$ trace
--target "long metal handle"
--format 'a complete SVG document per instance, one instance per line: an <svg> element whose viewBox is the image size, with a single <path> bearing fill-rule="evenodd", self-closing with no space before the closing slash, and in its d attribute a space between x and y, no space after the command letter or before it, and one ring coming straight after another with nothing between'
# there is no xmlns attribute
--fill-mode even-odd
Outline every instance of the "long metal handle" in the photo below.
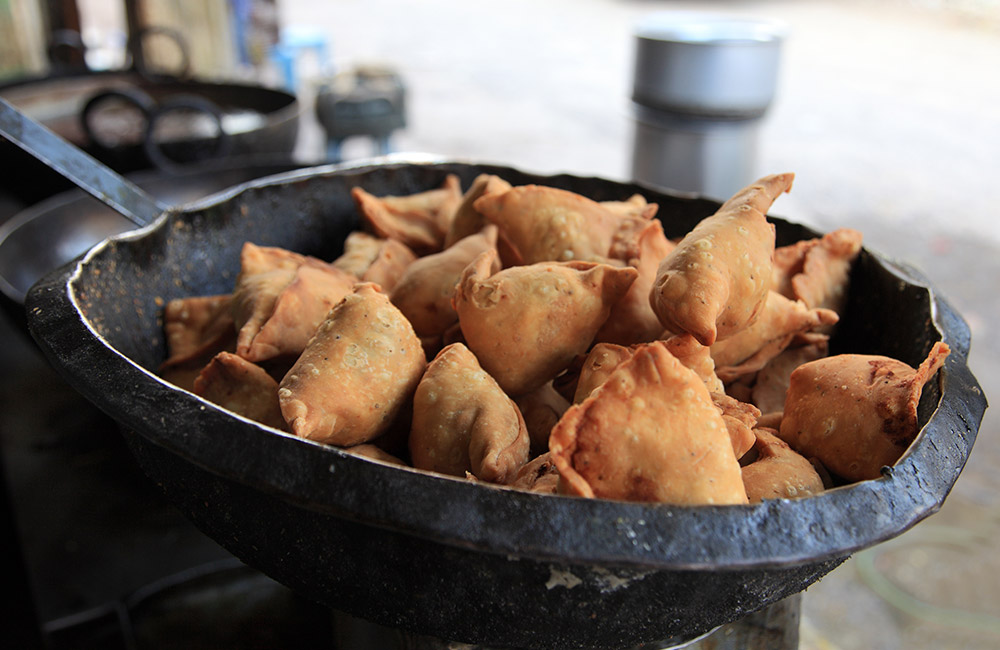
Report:
<svg viewBox="0 0 1000 650"><path fill-rule="evenodd" d="M88 154L24 114L0 97L0 134L52 169L58 172L78 186L106 204L140 227L151 223L167 208L150 195Z"/></svg>

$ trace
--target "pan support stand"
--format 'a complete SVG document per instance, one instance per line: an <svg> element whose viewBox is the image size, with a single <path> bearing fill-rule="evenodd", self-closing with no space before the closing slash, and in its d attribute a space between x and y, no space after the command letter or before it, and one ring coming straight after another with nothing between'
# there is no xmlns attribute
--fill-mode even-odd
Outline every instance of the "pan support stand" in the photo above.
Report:
<svg viewBox="0 0 1000 650"><path fill-rule="evenodd" d="M610 650L798 650L801 606L801 594L794 594L786 598L736 621L722 626L700 637L649 643L629 648L607 648ZM334 632L334 650L353 650L375 648L386 650L505 650L486 646L448 641L432 637L417 635L367 622L335 610L332 617Z"/></svg>

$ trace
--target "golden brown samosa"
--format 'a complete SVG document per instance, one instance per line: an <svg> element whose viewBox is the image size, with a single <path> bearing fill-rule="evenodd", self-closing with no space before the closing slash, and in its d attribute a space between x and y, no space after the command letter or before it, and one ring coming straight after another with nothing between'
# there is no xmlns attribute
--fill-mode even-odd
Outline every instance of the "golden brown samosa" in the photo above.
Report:
<svg viewBox="0 0 1000 650"><path fill-rule="evenodd" d="M845 303L850 270L861 250L863 237L859 231L847 228L840 228L817 238L802 241L775 249L773 289L788 298L802 301L810 308L826 308L840 313Z"/></svg>
<svg viewBox="0 0 1000 650"><path fill-rule="evenodd" d="M529 458L529 438L526 426L518 407L480 366L474 355L461 343L445 347L429 364L416 389L413 400L413 414L409 445L413 467L461 477L468 472L481 480L497 483L509 483Z"/></svg>
<svg viewBox="0 0 1000 650"><path fill-rule="evenodd" d="M477 233L483 229L488 223L484 216L475 209L474 202L486 194L505 192L511 188L511 184L496 175L488 174L480 174L474 180L463 196L448 230L444 242L444 247L447 248L464 238Z"/></svg>
<svg viewBox="0 0 1000 650"><path fill-rule="evenodd" d="M263 322L247 323L240 331L236 353L249 361L261 362L280 357L296 357L301 353L319 325L324 320L331 308L350 292L357 281L355 276L339 269L304 265L294 271L292 279L280 292L275 299L270 313Z"/></svg>
<svg viewBox="0 0 1000 650"><path fill-rule="evenodd" d="M231 308L234 323L238 333L236 353L256 363L264 358L249 352L255 338L273 315L279 298L284 290L295 281L299 269L303 267L330 272L338 278L337 285L353 283L353 276L335 268L319 259L277 247L265 247L246 242L241 249L240 268L232 295ZM314 322L309 329L316 327Z"/></svg>
<svg viewBox="0 0 1000 650"><path fill-rule="evenodd" d="M235 329L230 312L231 294L175 299L168 302L164 310L164 330L168 353L166 364L176 363L200 356L211 350L213 357L217 349L225 345L225 341L235 336Z"/></svg>
<svg viewBox="0 0 1000 650"><path fill-rule="evenodd" d="M462 239L443 251L423 257L410 264L389 295L391 300L409 320L419 337L439 337L450 327L459 321L452 303L456 286L465 268L483 252L496 249L497 228L491 225L481 231ZM494 272L499 270L499 260L493 268Z"/></svg>
<svg viewBox="0 0 1000 650"><path fill-rule="evenodd" d="M524 185L515 187L507 191L488 194L475 201L475 209L499 227L501 236L507 240L519 256L519 263L526 265L549 261L602 261L607 255L614 235L621 220L615 213L597 202L571 191L540 185Z"/></svg>
<svg viewBox="0 0 1000 650"><path fill-rule="evenodd" d="M620 365L605 382L581 403L571 406L553 431L549 441L551 454L560 474L559 492L581 496L636 501L655 501L686 505L705 504L747 504L740 471L726 427L704 384L693 371L685 367L660 344L639 345L634 356Z"/></svg>
<svg viewBox="0 0 1000 650"><path fill-rule="evenodd" d="M194 382L204 366L220 351L233 352L236 348L237 333L231 313L231 295L182 298L169 301L164 310L164 330L167 348L167 357L158 369L160 376L172 384L186 390L193 390Z"/></svg>
<svg viewBox="0 0 1000 650"><path fill-rule="evenodd" d="M552 382L548 382L539 388L515 398L515 402L520 410L525 421L531 442L531 451L533 455L537 455L548 450L548 439L552 429L569 406L569 402L554 388Z"/></svg>
<svg viewBox="0 0 1000 650"><path fill-rule="evenodd" d="M658 220L644 222L643 228L635 234L629 255L624 261L638 272L637 278L624 297L613 306L609 317L596 336L594 340L625 345L648 342L657 339L663 328L649 301L649 294L655 280L660 261L675 247L665 236L662 225Z"/></svg>
<svg viewBox="0 0 1000 650"><path fill-rule="evenodd" d="M491 275L497 252L489 251L480 255L464 272L457 288L454 304L465 341L486 371L492 375L508 394L516 397L537 388L551 380L589 347L597 331L607 318L612 305L624 295L637 273L634 269L587 262L545 263L508 268Z"/></svg>
<svg viewBox="0 0 1000 650"><path fill-rule="evenodd" d="M581 403L598 387L625 361L631 358L635 352L634 348L611 343L597 343L590 350L583 361L580 367L572 402L576 404Z"/></svg>
<svg viewBox="0 0 1000 650"><path fill-rule="evenodd" d="M383 291L390 292L405 272L409 265L417 259L417 255L403 243L390 239L386 240L371 264L361 277L362 281L375 283L381 287Z"/></svg>
<svg viewBox="0 0 1000 650"><path fill-rule="evenodd" d="M725 382L731 381L737 377L758 371L790 345L795 336L815 330L824 325L833 325L839 318L835 311L827 309L810 309L800 301L793 301L774 291L770 291L761 314L753 324L728 338L717 342L711 346L710 351L715 363L717 375Z"/></svg>
<svg viewBox="0 0 1000 650"><path fill-rule="evenodd" d="M802 301L810 308L823 308L830 309L838 313L842 312L846 302L850 270L862 247L862 234L856 230L843 228L824 235L817 244L806 252L801 272L792 277L791 284L795 298Z"/></svg>
<svg viewBox="0 0 1000 650"><path fill-rule="evenodd" d="M741 190L723 204L715 214L702 220L661 262L650 297L652 307L665 328L675 333L690 333L704 345L711 345L742 330L754 321L763 308L772 280L772 257L775 247L775 228L766 218L766 212L779 195L790 190L794 175L787 173L768 176Z"/></svg>
<svg viewBox="0 0 1000 650"><path fill-rule="evenodd" d="M848 480L874 479L880 477L882 466L893 466L917 435L917 407L923 387L944 363L950 351L948 344L937 342L917 369L895 359L879 355L844 354L827 357L801 365L791 375L779 436L802 455L816 458L834 474Z"/></svg>
<svg viewBox="0 0 1000 650"><path fill-rule="evenodd" d="M352 274L361 279L366 270L370 267L378 255L382 247L387 240L381 239L363 231L353 231L346 237L342 254L330 263L334 267Z"/></svg>
<svg viewBox="0 0 1000 650"><path fill-rule="evenodd" d="M757 459L741 468L741 474L750 504L759 503L765 499L798 498L818 494L824 490L823 480L811 462L793 450L773 432L763 428L754 429L755 441L753 446Z"/></svg>
<svg viewBox="0 0 1000 650"><path fill-rule="evenodd" d="M345 241L344 253L330 264L335 267L355 275L359 280L376 283L386 292L390 292L408 267L418 257L404 243L391 239L382 239L360 231L350 233Z"/></svg>
<svg viewBox="0 0 1000 650"><path fill-rule="evenodd" d="M388 429L413 392L427 363L420 342L409 323L374 283L359 283L329 314L292 368L282 380L278 392L282 413L294 434L311 440L342 446L351 446L370 441Z"/></svg>
<svg viewBox="0 0 1000 650"><path fill-rule="evenodd" d="M284 431L288 430L278 404L278 383L261 367L234 354L223 351L214 357L200 373L194 383L193 392L211 402L254 421Z"/></svg>
<svg viewBox="0 0 1000 650"><path fill-rule="evenodd" d="M382 238L398 240L419 255L440 251L454 215L462 199L460 181L456 175L449 174L439 188L402 196L387 196L377 197L360 187L352 187L352 195L359 212L367 226L373 233Z"/></svg>
<svg viewBox="0 0 1000 650"><path fill-rule="evenodd" d="M594 345L579 367L573 398L574 403L580 403L622 363L633 355L639 345L625 346L608 343L599 343ZM668 339L651 342L662 346L685 366L694 371L705 384L711 394L724 393L725 387L714 373L714 363L709 353L709 348L700 344L690 334L674 335Z"/></svg>

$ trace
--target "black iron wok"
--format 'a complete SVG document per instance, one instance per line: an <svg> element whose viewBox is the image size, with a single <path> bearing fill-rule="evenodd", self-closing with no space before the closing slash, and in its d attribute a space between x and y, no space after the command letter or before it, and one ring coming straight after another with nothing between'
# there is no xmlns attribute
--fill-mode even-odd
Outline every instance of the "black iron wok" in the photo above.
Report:
<svg viewBox="0 0 1000 650"><path fill-rule="evenodd" d="M134 70L78 73L23 79L0 86L0 96L18 109L122 174L153 168L170 169L177 165L265 154L291 154L297 142L301 105L291 93L252 84L150 76ZM0 140L0 173L4 182L14 179L9 188L30 205L70 186L29 155ZM190 129L165 134L150 123L165 111L180 110L180 105L198 107L188 118ZM125 101L129 108L116 104L115 98Z"/></svg>
<svg viewBox="0 0 1000 650"><path fill-rule="evenodd" d="M246 184L183 211L168 211L150 228L111 239L31 288L26 304L31 332L50 359L72 385L123 424L129 444L144 469L198 526L245 562L315 600L381 624L460 641L519 648L621 648L665 638L691 638L806 588L856 551L898 535L939 508L968 458L987 402L967 366L970 332L960 316L917 274L864 249L852 273L850 300L831 350L881 353L917 366L934 341L944 339L953 349L943 369L925 390L920 409L922 432L903 458L878 479L840 487L807 499L770 501L754 506L685 507L626 503L524 493L391 466L280 433L234 415L158 379L155 370L166 354L160 312L169 298L230 292L238 269L239 250L245 239L331 259L340 253L345 236L359 225L349 191L357 184L376 194L402 194L438 187L447 173L457 173L466 187L479 172L496 173L514 184L541 183L573 190L599 200L623 199L637 191L658 204L668 237L682 234L719 205L714 202L595 178L539 176L504 167L461 162L383 162L288 173ZM815 235L810 229L775 218L779 245Z"/></svg>

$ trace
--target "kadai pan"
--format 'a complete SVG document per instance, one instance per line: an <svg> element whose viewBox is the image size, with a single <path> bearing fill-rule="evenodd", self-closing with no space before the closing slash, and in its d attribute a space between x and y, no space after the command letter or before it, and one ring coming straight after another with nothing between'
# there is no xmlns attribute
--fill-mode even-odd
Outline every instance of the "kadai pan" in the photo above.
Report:
<svg viewBox="0 0 1000 650"><path fill-rule="evenodd" d="M830 350L886 354L916 367L936 340L944 340L953 350L940 373L926 386L920 408L921 433L899 462L877 479L839 487L808 499L767 501L759 505L688 507L606 501L519 492L384 464L279 432L234 415L157 378L156 369L165 356L161 309L171 298L231 292L243 241L282 247L330 260L340 253L346 235L360 226L349 191L358 184L374 194L405 194L438 187L448 173L457 174L466 188L479 173L496 173L513 184L538 183L569 189L598 200L624 199L638 191L657 204L668 236L681 236L720 205L714 201L601 179L566 175L541 176L501 166L428 160L386 160L292 172L245 184L180 211L167 211L152 226L103 242L78 261L46 277L30 291L26 304L31 334L71 385L120 422L139 464L189 518L240 559L315 601L381 624L456 641L512 648L623 648L664 639L692 638L806 588L855 552L900 534L939 509L969 456L987 401L966 363L971 338L965 322L920 275L863 249L851 275L850 299ZM817 235L808 228L774 217L779 245Z"/></svg>

